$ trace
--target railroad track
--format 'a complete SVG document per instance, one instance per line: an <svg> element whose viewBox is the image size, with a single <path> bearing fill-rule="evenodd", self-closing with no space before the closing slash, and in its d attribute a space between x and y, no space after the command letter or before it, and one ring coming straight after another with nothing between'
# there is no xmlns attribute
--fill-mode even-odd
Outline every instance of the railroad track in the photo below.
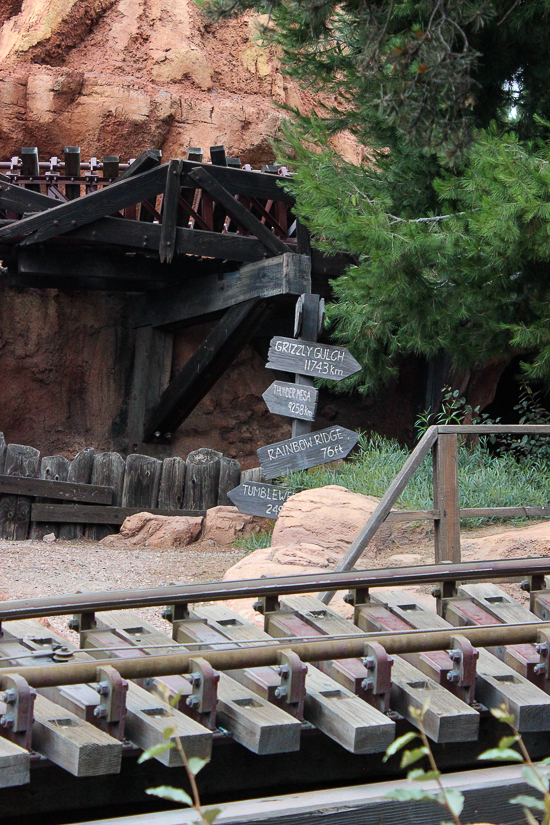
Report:
<svg viewBox="0 0 550 825"><path fill-rule="evenodd" d="M472 768L477 755L504 735L488 709L506 703L534 759L548 755L550 748L550 593L545 576L550 576L550 560L532 559L363 571L77 595L0 603L0 675L0 809L14 814L140 801L150 783L183 785L184 777L178 750L168 750L151 763L135 765L141 750L163 741L165 728L172 728L171 738L180 737L188 755L212 760L199 776L206 799L232 792L248 795L275 787L307 789L314 783L348 784L361 777L402 777L397 758L382 764L383 753L395 737L417 723L411 709L429 703L424 725L442 769ZM355 620L346 620L314 595L349 587ZM225 601L254 595L264 619L264 631L227 607ZM71 615L69 625L80 633L80 649L38 621L39 617ZM136 609L163 605L174 630L172 639L142 618ZM396 585L435 584L436 610L431 610ZM509 596L495 582L524 579L530 592L531 610Z"/></svg>

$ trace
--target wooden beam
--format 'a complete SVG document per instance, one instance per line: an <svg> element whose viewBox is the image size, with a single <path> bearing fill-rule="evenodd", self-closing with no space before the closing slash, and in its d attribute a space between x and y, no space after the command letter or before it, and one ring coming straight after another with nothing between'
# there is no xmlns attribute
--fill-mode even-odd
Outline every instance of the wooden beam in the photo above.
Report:
<svg viewBox="0 0 550 825"><path fill-rule="evenodd" d="M65 177L80 177L81 172L80 165L80 147L74 146L69 146L64 148L65 166ZM73 184L65 183L65 193L67 200L73 200L80 197L80 184Z"/></svg>
<svg viewBox="0 0 550 825"><path fill-rule="evenodd" d="M6 209L6 208L22 214L25 212L40 212L55 207L59 205L59 200L25 188L12 183L10 177L0 174L0 207Z"/></svg>
<svg viewBox="0 0 550 825"><path fill-rule="evenodd" d="M30 216L0 230L0 242L24 238L22 245L40 242L67 232L111 214L124 207L138 203L163 191L166 180L167 164L143 173L135 177L116 182L107 187L50 209L45 212Z"/></svg>
<svg viewBox="0 0 550 825"><path fill-rule="evenodd" d="M144 441L152 440L157 432L164 436L168 433L173 434L221 376L236 356L246 345L253 336L263 320L266 310L266 302L257 298L253 298L229 309L224 316L208 334L205 339L164 391L149 416L145 428Z"/></svg>
<svg viewBox="0 0 550 825"><path fill-rule="evenodd" d="M149 325L156 327L164 326L222 310L254 298L265 298L288 294L297 295L308 290L311 282L309 258L288 253L279 256L247 265L232 273L227 273L221 278L217 275L205 276L199 279L193 279L179 286L160 291L158 295L151 295L138 299L134 327Z"/></svg>
<svg viewBox="0 0 550 825"><path fill-rule="evenodd" d="M128 282L125 286L128 290L133 284L137 284L140 290L147 289L150 285L156 288L167 286L176 276L178 272L169 267L164 267L156 260L139 256L128 256L117 251L87 250L84 256L81 247L72 245L48 247L46 255L42 249L26 248L17 251L17 266L18 274L23 276L54 277L60 280L66 287L77 286L82 279L105 280Z"/></svg>
<svg viewBox="0 0 550 825"><path fill-rule="evenodd" d="M181 160L171 160L168 166L167 178L163 202L161 234L160 240L159 253L160 261L163 262L171 263L176 251L176 241L177 219L178 201L181 188L181 174L183 163Z"/></svg>
<svg viewBox="0 0 550 825"><path fill-rule="evenodd" d="M458 435L446 433L439 435L432 448L433 460L433 500L434 508L440 512L440 518L434 522L435 564L446 561L456 563L461 562L458 474Z"/></svg>
<svg viewBox="0 0 550 825"><path fill-rule="evenodd" d="M136 507L131 507L76 505L34 504L31 507L31 517L33 521L46 521L69 523L104 524L122 524L127 517L145 511L154 515L173 516L184 516L201 517L205 515L205 510L192 510L155 508L142 506Z"/></svg>
<svg viewBox="0 0 550 825"><path fill-rule="evenodd" d="M0 736L0 788L5 788L23 785L30 783L30 755L27 750Z"/></svg>
<svg viewBox="0 0 550 825"><path fill-rule="evenodd" d="M130 452L139 452L143 441L145 420L153 408L158 402L162 393L168 385L171 371L173 344L173 333L148 326L137 328L132 383L128 411L128 448Z"/></svg>
<svg viewBox="0 0 550 825"><path fill-rule="evenodd" d="M86 484L81 484L70 482L54 481L36 478L0 475L0 493L9 493L17 495L36 496L44 496L48 498L59 499L70 501L88 502L96 504L111 504L113 493L111 487Z"/></svg>
<svg viewBox="0 0 550 825"><path fill-rule="evenodd" d="M217 181L203 168L197 168L188 175L195 183L210 194L219 204L223 206L229 216L245 229L255 235L272 255L279 255L289 250L288 246L269 230L248 210L241 204Z"/></svg>
<svg viewBox="0 0 550 825"><path fill-rule="evenodd" d="M118 176L116 182L126 180L148 171L158 166L160 162L162 154L159 150L152 150L150 149L145 151L129 165L127 169Z"/></svg>

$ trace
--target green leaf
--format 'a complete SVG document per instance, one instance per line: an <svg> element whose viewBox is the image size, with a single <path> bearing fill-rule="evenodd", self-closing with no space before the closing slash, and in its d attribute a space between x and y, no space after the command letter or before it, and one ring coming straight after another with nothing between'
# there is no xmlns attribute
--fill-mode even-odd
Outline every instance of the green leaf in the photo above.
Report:
<svg viewBox="0 0 550 825"><path fill-rule="evenodd" d="M417 768L412 770L408 772L407 777L408 781L424 781L435 780L441 775L439 771L425 771L421 768Z"/></svg>
<svg viewBox="0 0 550 825"><path fill-rule="evenodd" d="M223 809L219 808L214 808L207 810L202 813L204 819L206 819L210 824L214 822L217 817L222 813Z"/></svg>
<svg viewBox="0 0 550 825"><path fill-rule="evenodd" d="M529 766L524 766L522 770L522 776L527 784L543 794L547 792L549 784L547 775L545 771L540 773Z"/></svg>
<svg viewBox="0 0 550 825"><path fill-rule="evenodd" d="M521 805L525 807L543 811L545 810L545 804L543 800L538 799L534 797L523 795L519 795L513 799L509 800L510 804L516 804Z"/></svg>
<svg viewBox="0 0 550 825"><path fill-rule="evenodd" d="M413 732L409 732L393 741L389 746L386 751L385 755L383 759L384 763L389 758L415 739L419 738L418 734Z"/></svg>
<svg viewBox="0 0 550 825"><path fill-rule="evenodd" d="M197 757L192 757L188 759L188 765L191 772L195 775L199 773L200 771L209 761L208 759L201 759Z"/></svg>
<svg viewBox="0 0 550 825"><path fill-rule="evenodd" d="M141 755L138 760L138 764L140 764L156 757L175 747L175 743L166 742L156 744L145 750Z"/></svg>
<svg viewBox="0 0 550 825"><path fill-rule="evenodd" d="M440 793L438 800L442 805L446 806L450 809L454 816L459 817L462 811L464 804L464 797L461 792L455 789L446 789L444 794Z"/></svg>
<svg viewBox="0 0 550 825"><path fill-rule="evenodd" d="M501 738L498 744L498 748L504 750L509 748L519 740L518 734L513 736L509 736Z"/></svg>
<svg viewBox="0 0 550 825"><path fill-rule="evenodd" d="M401 761L400 767L405 768L414 763L425 756L429 754L428 748L424 746L411 750L404 751Z"/></svg>
<svg viewBox="0 0 550 825"><path fill-rule="evenodd" d="M174 728L166 727L163 732L163 736L165 740L170 740L171 736L174 734L175 730Z"/></svg>
<svg viewBox="0 0 550 825"><path fill-rule="evenodd" d="M524 762L523 757L517 751L507 748L508 749L493 748L484 752L478 756L478 760L504 761Z"/></svg>
<svg viewBox="0 0 550 825"><path fill-rule="evenodd" d="M385 798L400 801L419 801L424 800L437 801L437 794L434 792L427 792L420 788L419 788L413 786L409 788L401 788L392 790L385 794Z"/></svg>
<svg viewBox="0 0 550 825"><path fill-rule="evenodd" d="M503 707L499 708L494 708L490 710L491 714L498 720L511 725L514 723L514 717L510 714L508 710Z"/></svg>
<svg viewBox="0 0 550 825"><path fill-rule="evenodd" d="M146 789L146 793L149 795L153 795L170 801L177 802L184 805L193 806L193 802L191 798L184 790L168 786L158 786L160 787Z"/></svg>

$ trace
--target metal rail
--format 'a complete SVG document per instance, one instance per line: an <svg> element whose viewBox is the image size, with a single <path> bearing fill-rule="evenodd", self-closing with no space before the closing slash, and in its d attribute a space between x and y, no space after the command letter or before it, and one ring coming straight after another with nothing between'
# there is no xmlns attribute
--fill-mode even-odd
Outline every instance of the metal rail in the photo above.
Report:
<svg viewBox="0 0 550 825"><path fill-rule="evenodd" d="M445 582L487 580L550 575L550 558L538 559L519 559L447 564L424 565L333 573L326 573L220 582L178 585L130 590L108 591L28 599L19 599L0 602L0 621L113 610L121 610L179 604L206 602L262 596L280 596L328 590L332 591L403 585L415 585Z"/></svg>
<svg viewBox="0 0 550 825"><path fill-rule="evenodd" d="M550 622L536 622L526 624L480 626L430 630L415 630L399 633L393 632L360 634L339 640L319 640L295 643L291 641L254 648L233 648L221 650L200 650L200 657L207 660L215 670L227 670L278 665L280 651L294 651L303 662L313 662L363 657L366 642L382 644L388 654L399 654L452 649L454 637L465 637L474 645L480 647L538 642L540 631L550 632ZM0 684L7 675L18 674L24 678L31 687L40 688L94 682L99 681L98 668L105 665L105 659L89 662L64 663L45 666L12 667L0 669ZM124 679L135 679L189 673L190 661L197 658L199 652L186 652L179 654L110 660L109 664L115 668Z"/></svg>

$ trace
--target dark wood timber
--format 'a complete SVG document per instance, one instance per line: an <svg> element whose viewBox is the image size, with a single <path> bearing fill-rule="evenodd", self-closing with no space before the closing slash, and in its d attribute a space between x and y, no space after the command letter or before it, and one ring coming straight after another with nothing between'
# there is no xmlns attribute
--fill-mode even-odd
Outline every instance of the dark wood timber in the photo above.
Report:
<svg viewBox="0 0 550 825"><path fill-rule="evenodd" d="M282 486L274 485L256 481L248 481L244 480L240 485L229 492L228 498L241 512L273 519L277 518L284 503L291 494L291 490Z"/></svg>
<svg viewBox="0 0 550 825"><path fill-rule="evenodd" d="M72 146L65 148L64 152L65 164L65 177L80 177L81 171L80 164L81 160L80 155L80 147ZM73 184L65 183L65 195L69 201L80 197L80 184Z"/></svg>
<svg viewBox="0 0 550 825"><path fill-rule="evenodd" d="M169 381L171 369L173 344L173 333L146 326L136 330L136 339L132 385L129 403L128 422L129 452L140 452L144 433L144 425L146 417L159 400L162 392L166 389Z"/></svg>
<svg viewBox="0 0 550 825"><path fill-rule="evenodd" d="M196 168L189 176L194 182L209 193L219 204L223 206L229 216L245 229L255 235L272 255L279 255L290 250L288 246L271 232L241 204L217 181L203 168Z"/></svg>
<svg viewBox="0 0 550 825"><path fill-rule="evenodd" d="M56 455L57 456L42 457L40 471L40 478L51 482L62 481L66 481L68 477L69 465L69 461L64 456ZM47 523L35 524L31 518L30 533L30 538L38 540L49 534L59 535L59 525ZM48 502L48 498L42 498L38 500L44 503Z"/></svg>
<svg viewBox="0 0 550 825"><path fill-rule="evenodd" d="M162 462L155 458L138 454L131 454L127 457L122 496L122 507L136 507L147 510L151 507L156 507L158 499Z"/></svg>
<svg viewBox="0 0 550 825"><path fill-rule="evenodd" d="M228 497L228 492L233 489L239 484L241 471L240 464L237 460L222 455L220 462L220 471L218 492L217 499L217 505L231 506L232 502Z"/></svg>
<svg viewBox="0 0 550 825"><path fill-rule="evenodd" d="M0 474L4 473L4 469L6 450L6 443L4 435L1 431L0 433Z"/></svg>
<svg viewBox="0 0 550 825"><path fill-rule="evenodd" d="M259 299L251 299L228 310L224 316L216 325L162 394L158 403L151 412L145 428L145 441L154 438L156 433L174 433L177 428L203 398L254 334L264 319L267 304Z"/></svg>
<svg viewBox="0 0 550 825"><path fill-rule="evenodd" d="M91 532L106 529L101 525L120 525L127 517L144 511L144 507L129 507L80 505L33 504L31 510L31 516L34 522L46 521L51 522L80 522L89 525L86 529L86 534L89 538ZM205 511L175 509L164 509L147 507L146 512L156 515L179 516L205 516Z"/></svg>
<svg viewBox="0 0 550 825"><path fill-rule="evenodd" d="M250 171L228 166L220 166L212 164L199 164L192 160L184 160L182 186L196 186L196 182L190 177L195 170L202 169L224 187L228 192L234 195L241 195L263 199L295 203L292 195L285 191L283 187L278 185L278 182L284 179L257 171Z"/></svg>
<svg viewBox="0 0 550 825"><path fill-rule="evenodd" d="M432 449L433 459L433 497L434 509L439 510L441 517L434 523L435 563L446 561L456 563L461 561L458 474L458 435L451 433L440 434Z"/></svg>
<svg viewBox="0 0 550 825"><path fill-rule="evenodd" d="M161 476L158 500L158 506L160 509L173 510L179 510L183 505L183 493L186 475L186 462L180 457L175 456L164 459L162 466Z"/></svg>
<svg viewBox="0 0 550 825"><path fill-rule="evenodd" d="M67 480L74 483L87 484L91 483L91 478L95 451L93 447L88 447L78 453L72 461L70 466ZM71 540L79 538L84 533L84 524L74 523L62 524L60 528L59 537L65 540Z"/></svg>
<svg viewBox="0 0 550 825"><path fill-rule="evenodd" d="M38 151L37 147L26 147L21 149L22 173L23 177L35 177L40 174L39 167ZM40 192L40 184L28 183L25 184L25 188L31 191Z"/></svg>
<svg viewBox="0 0 550 825"><path fill-rule="evenodd" d="M160 162L162 153L158 150L146 150L136 159L131 163L127 169L118 176L117 181L118 182L129 179L157 167Z"/></svg>
<svg viewBox="0 0 550 825"><path fill-rule="evenodd" d="M226 273L221 277L214 275L190 281L179 286L162 290L156 295L149 295L138 301L134 326L151 325L157 327L171 324L224 309L252 298L265 298L288 294L299 294L310 287L310 262L308 257L287 253L280 256L244 266L232 273Z"/></svg>
<svg viewBox="0 0 550 825"><path fill-rule="evenodd" d="M0 486L0 538L11 540L23 540L27 538L29 528L31 499L22 494L24 490L17 488L17 482L25 483L38 475L39 451L33 447L15 444L11 444L6 447L3 479L8 478L10 482L15 482L15 489L9 490L4 490ZM16 495L9 495L13 491ZM50 482L41 482L45 485Z"/></svg>
<svg viewBox="0 0 550 825"><path fill-rule="evenodd" d="M306 292L300 298L299 306L301 306L301 319L299 335L299 339L310 340L317 343L319 333L321 305L319 295ZM292 427L292 436L295 437L312 431L312 422L315 417L315 412L312 417L301 416L299 415L293 416ZM313 390L313 378L300 374L300 371L295 369L295 384L304 386ZM298 238L298 248L304 248ZM304 247L309 250L309 244Z"/></svg>
<svg viewBox="0 0 550 825"><path fill-rule="evenodd" d="M0 492L18 495L41 496L46 496L47 498L103 504L112 504L113 492L110 485L86 484L81 484L59 481L50 481L33 477L30 472L15 473L6 462L4 474L0 476ZM38 462L39 450L28 454L34 465L34 456ZM10 458L12 449L19 445L8 445L8 458ZM25 470L26 464L20 469ZM29 447L25 450L35 450Z"/></svg>
<svg viewBox="0 0 550 825"><path fill-rule="evenodd" d="M119 175L120 156L103 156L103 178L106 178L112 180L116 179Z"/></svg>
<svg viewBox="0 0 550 825"><path fill-rule="evenodd" d="M83 255L81 248L70 246L49 248L46 253L43 249L27 248L19 250L17 256L18 274L22 276L35 276L39 278L55 278L67 288L77 288L82 280L114 283L118 283L130 291L135 285L140 291L164 286L172 281L175 275L168 267L163 267L158 261L136 256L126 256L117 252L94 250Z"/></svg>
<svg viewBox="0 0 550 825"><path fill-rule="evenodd" d="M317 408L319 391L312 386L307 386L296 383L274 381L262 396L270 412L276 414L296 419L300 419L310 422L314 421Z"/></svg>
<svg viewBox="0 0 550 825"><path fill-rule="evenodd" d="M181 187L180 183L183 160L171 160L168 165L166 184L163 205L163 217L160 240L159 255L161 262L171 263L176 251L176 239L177 219L178 201Z"/></svg>
<svg viewBox="0 0 550 825"><path fill-rule="evenodd" d="M117 507L121 505L125 468L125 463L121 455L115 452L98 454L94 456L92 472L92 484L108 486L113 489L112 504ZM89 539L100 540L109 534L113 532L111 528L100 524L92 525L88 522L88 518L78 518L78 521L87 523L85 534Z"/></svg>
<svg viewBox="0 0 550 825"><path fill-rule="evenodd" d="M357 443L359 439L358 433L336 425L325 429L301 435L257 449L257 454L266 479L276 478L283 475L290 470L301 470L306 469L335 460L345 458Z"/></svg>
<svg viewBox="0 0 550 825"><path fill-rule="evenodd" d="M225 147L224 145L219 145L210 147L210 157L212 165L223 166L227 166L227 163Z"/></svg>
<svg viewBox="0 0 550 825"><path fill-rule="evenodd" d="M267 368L284 371L294 371L298 374L340 381L359 371L361 366L346 348L325 344L317 344L316 340L306 339L297 341L286 337L277 336L272 339L269 351Z"/></svg>
<svg viewBox="0 0 550 825"><path fill-rule="evenodd" d="M0 207L9 209L17 212L21 214L25 212L38 212L46 210L59 205L59 200L22 187L12 183L9 177L0 174Z"/></svg>
<svg viewBox="0 0 550 825"><path fill-rule="evenodd" d="M0 228L0 243L18 238L25 238L22 244L37 243L59 235L112 213L123 207L138 203L163 191L165 185L167 166L164 165L129 179L115 182L109 186L72 201L58 205L45 212L25 218L7 227Z"/></svg>
<svg viewBox="0 0 550 825"><path fill-rule="evenodd" d="M187 467L187 477L184 491L183 508L187 510L206 510L217 505L220 474L220 467L221 453L207 448L202 448L189 453L186 461Z"/></svg>

